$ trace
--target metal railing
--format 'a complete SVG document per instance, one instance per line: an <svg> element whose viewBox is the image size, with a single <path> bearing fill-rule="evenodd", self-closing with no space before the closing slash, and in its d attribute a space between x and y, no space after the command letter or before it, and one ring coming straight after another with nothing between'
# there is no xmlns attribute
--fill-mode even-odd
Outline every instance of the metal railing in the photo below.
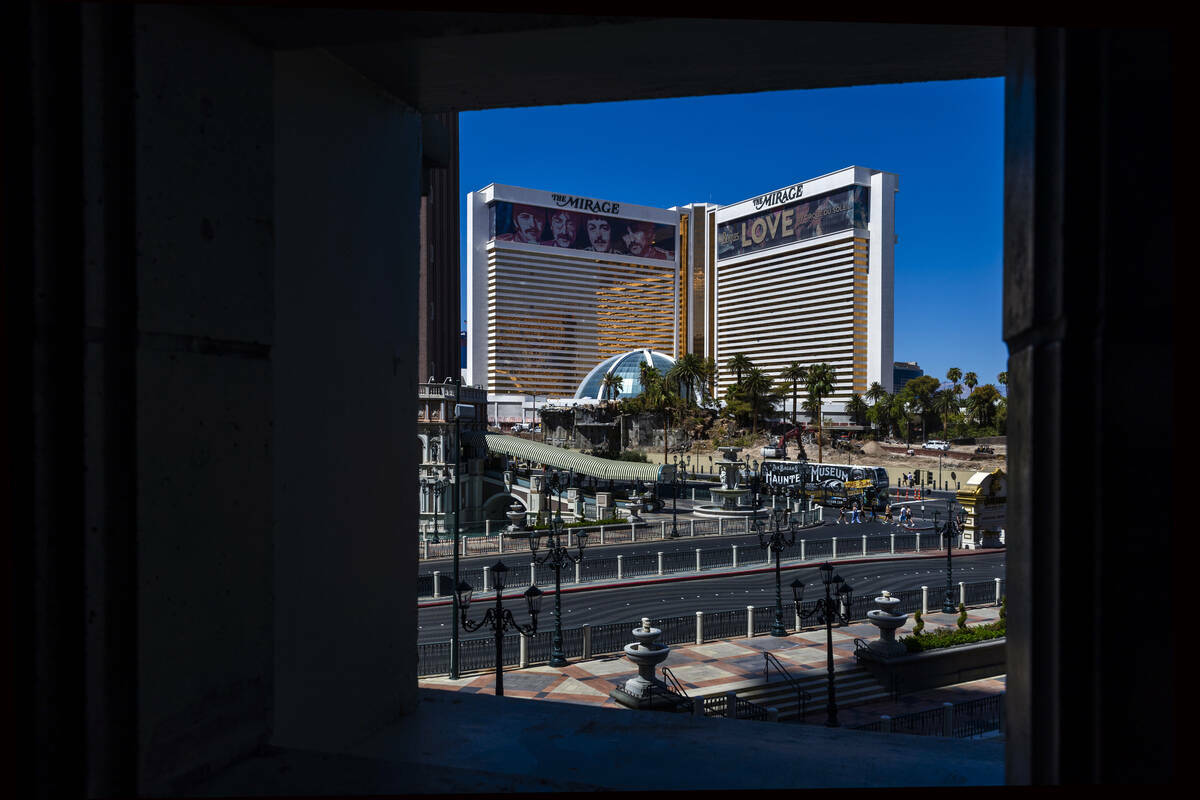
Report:
<svg viewBox="0 0 1200 800"><path fill-rule="evenodd" d="M884 717L877 721L856 726L856 730L958 738L972 738L996 731L1004 733L1004 695L998 694L957 703L945 703L940 707L923 710L893 717Z"/></svg>
<svg viewBox="0 0 1200 800"><path fill-rule="evenodd" d="M671 520L660 520L632 525L628 522L586 526L568 529L573 533L579 530L586 530L592 543L614 544L660 540L669 536L672 529ZM499 530L489 534L483 532L484 523L464 523L460 526L459 549L462 556L501 555L527 549L524 537L519 535L510 536ZM680 519L675 528L680 538L744 535L749 532L745 520L688 519ZM452 535L445 530L440 530L436 541L426 538L417 540L418 560L446 559L453 555ZM817 524L823 519L820 508L812 511L794 513L791 517L804 529ZM584 519L595 519L596 507L584 504ZM480 535L472 535L474 528L480 528Z"/></svg>
<svg viewBox="0 0 1200 800"><path fill-rule="evenodd" d="M745 719L767 721L771 720L771 713L768 708L736 696L733 692L728 694L711 696L703 698L703 707L705 716L717 716L728 717L733 716L739 719ZM733 701L733 714L730 713L730 702L731 697Z"/></svg>
<svg viewBox="0 0 1200 800"><path fill-rule="evenodd" d="M803 722L806 716L807 703L812 697L790 673L775 655L769 651L764 651L764 680L769 679L769 672L772 665L797 692L797 704L799 712L797 722Z"/></svg>
<svg viewBox="0 0 1200 800"><path fill-rule="evenodd" d="M677 678L669 667L663 666L660 671L664 679L674 692L687 699L688 695L682 684Z"/></svg>
<svg viewBox="0 0 1200 800"><path fill-rule="evenodd" d="M579 583L724 569L760 567L771 564L771 554L756 545L745 544L667 552L648 552L615 556L589 555L578 567ZM798 561L809 562L861 557L865 554L916 552L917 537L912 534L885 535L847 536L825 539L800 539L783 553L784 561L792 565ZM995 596L987 585L973 585L969 590L955 584L953 600L971 605L985 604ZM451 592L445 573L438 592L434 593L432 573L418 574L417 597L446 597ZM521 539L508 543L501 558L507 558L512 569L524 569L524 557L529 555L528 544ZM535 568L533 576L535 584L542 586L553 585L554 571L552 565L544 564ZM483 580L483 567L460 569L461 577L476 588L487 588ZM563 584L575 584L576 569L568 567L562 571ZM909 612L921 607L917 605L901 606L900 612ZM930 597L940 590L941 585L929 585ZM660 526L649 526L656 533ZM920 551L928 551L923 542ZM919 601L919 593L911 597ZM927 541L938 537L926 536Z"/></svg>
<svg viewBox="0 0 1200 800"><path fill-rule="evenodd" d="M748 607L658 618L651 623L663 631L657 640L670 645L687 645L716 640L746 638ZM590 643L589 656L593 658L620 652L631 640L631 631L642 623L638 620L563 628L564 650L568 658L583 658L585 637ZM494 669L494 638L460 639L460 668L465 671ZM449 642L418 643L418 675L433 675L449 671ZM553 631L548 628L528 638L525 649L525 664L539 663L549 659ZM769 632L774 616L774 604L754 607L752 624L755 635ZM504 637L503 652L504 666L521 665L520 634L509 634ZM909 590L892 594L901 600L896 613L908 613L921 608L921 590ZM876 605L873 597L856 597L850 605L849 618L858 620L865 619L867 612ZM969 596L973 587L989 587L988 602L978 605L995 605L995 580L966 584ZM795 603L789 602L784 605L784 624L789 631L795 631ZM807 616L821 600L813 599L801 603L801 611Z"/></svg>

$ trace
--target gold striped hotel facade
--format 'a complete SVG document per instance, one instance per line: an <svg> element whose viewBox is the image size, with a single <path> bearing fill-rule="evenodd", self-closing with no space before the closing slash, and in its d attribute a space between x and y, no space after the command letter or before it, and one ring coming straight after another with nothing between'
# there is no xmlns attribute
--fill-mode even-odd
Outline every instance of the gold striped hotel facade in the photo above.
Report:
<svg viewBox="0 0 1200 800"><path fill-rule="evenodd" d="M832 400L836 405L877 381L891 390L895 174L853 167L727 206L693 204L664 210L493 184L468 196L468 382L487 388L489 394L571 398L580 382L601 359L642 347L679 356L692 351L718 361L717 392L721 394L735 377L723 368L730 357L741 352L776 379L790 363L830 363L837 376ZM508 221L516 205L577 210L577 221L606 212L616 228L634 219L654 223L669 257L645 258L584 250L586 232L577 229L574 249L522 242L497 234L494 207L507 203ZM819 221L801 236L799 229L816 208L821 222L834 220L836 230L822 231ZM671 249L666 248L662 233L672 230Z"/></svg>

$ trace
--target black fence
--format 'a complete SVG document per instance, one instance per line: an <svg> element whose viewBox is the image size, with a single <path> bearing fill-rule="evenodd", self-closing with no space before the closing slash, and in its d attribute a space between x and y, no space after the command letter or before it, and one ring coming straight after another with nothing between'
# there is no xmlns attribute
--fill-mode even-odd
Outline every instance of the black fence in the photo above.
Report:
<svg viewBox="0 0 1200 800"><path fill-rule="evenodd" d="M745 638L747 632L746 607L704 613L702 620L702 641ZM631 631L642 622L638 619L590 626L591 657L619 652L633 640ZM460 639L460 671L494 669L494 636ZM664 631L658 640L669 645L696 643L696 618L694 614L652 619L652 625ZM418 675L430 675L449 672L449 641L418 644ZM553 634L553 613L548 612L539 621L541 630L527 641L527 661L533 663L549 660ZM583 658L584 626L563 628L564 650L568 658ZM753 631L756 635L768 633L773 625L775 605L771 602L754 608ZM817 583L815 594L800 604L805 625L816 625L820 617L812 611L824 598L824 587ZM921 590L905 590L892 595L900 600L896 613L910 613L921 608ZM519 665L520 661L520 634L509 634L504 637L503 656L505 666ZM975 596L986 597L979 605L995 602L994 580L966 584L968 598ZM865 619L868 611L878 605L872 596L853 597L849 610L849 619ZM795 602L783 602L783 624L790 631L795 631Z"/></svg>
<svg viewBox="0 0 1200 800"><path fill-rule="evenodd" d="M1004 695L993 695L954 704L951 713L950 736L956 738L970 738L1003 729ZM901 733L911 735L946 736L946 707L939 707L897 716L888 721L882 720L857 726L853 729L880 732Z"/></svg>

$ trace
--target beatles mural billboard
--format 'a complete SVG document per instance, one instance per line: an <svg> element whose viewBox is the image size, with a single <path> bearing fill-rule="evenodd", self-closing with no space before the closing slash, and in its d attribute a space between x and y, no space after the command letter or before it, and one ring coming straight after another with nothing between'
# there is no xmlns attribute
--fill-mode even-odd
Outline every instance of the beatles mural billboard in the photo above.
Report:
<svg viewBox="0 0 1200 800"><path fill-rule="evenodd" d="M717 259L730 258L854 228L865 229L869 222L869 187L856 185L817 197L802 199L802 184L789 189L776 191L753 199L756 213L720 224L717 233Z"/></svg>
<svg viewBox="0 0 1200 800"><path fill-rule="evenodd" d="M551 194L555 207L549 207L495 200L489 207L491 240L517 242L614 255L625 255L673 262L675 258L676 226L647 221L620 219L620 203L563 195Z"/></svg>

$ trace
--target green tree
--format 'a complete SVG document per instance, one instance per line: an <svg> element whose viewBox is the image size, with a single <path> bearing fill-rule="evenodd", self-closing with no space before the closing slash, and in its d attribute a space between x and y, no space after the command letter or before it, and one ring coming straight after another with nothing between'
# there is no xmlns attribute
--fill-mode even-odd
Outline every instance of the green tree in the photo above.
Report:
<svg viewBox="0 0 1200 800"><path fill-rule="evenodd" d="M807 368L798 362L794 361L780 374L781 379L791 384L792 402L792 424L793 428L798 427L797 418L797 410L799 385L807 380Z"/></svg>
<svg viewBox="0 0 1200 800"><path fill-rule="evenodd" d="M952 389L947 388L936 392L933 399L933 407L936 412L941 415L943 423L943 431L948 430L949 426L949 419L950 415L958 411L958 403L957 398Z"/></svg>
<svg viewBox="0 0 1200 800"><path fill-rule="evenodd" d="M963 381L971 392L973 391L978 384L978 378L975 372L967 372L963 377Z"/></svg>
<svg viewBox="0 0 1200 800"><path fill-rule="evenodd" d="M948 381L953 384L957 384L962 379L963 373L961 369L957 367L951 367L948 371L946 376Z"/></svg>
<svg viewBox="0 0 1200 800"><path fill-rule="evenodd" d="M928 430L927 421L928 417L936 413L934 409L934 395L940 385L940 381L932 376L921 376L906 382L901 394L905 396L910 409L920 417L923 433Z"/></svg>
<svg viewBox="0 0 1200 800"><path fill-rule="evenodd" d="M773 402L776 396L772 379L763 370L752 366L745 374L744 379L740 385L740 393L749 406L752 426L752 436L756 435L758 418L773 407Z"/></svg>
<svg viewBox="0 0 1200 800"><path fill-rule="evenodd" d="M828 363L820 362L809 367L806 382L811 401L816 407L818 422L818 464L823 460L823 400L833 392L836 381L836 375L833 369Z"/></svg>
<svg viewBox="0 0 1200 800"><path fill-rule="evenodd" d="M734 373L737 385L742 384L743 375L750 369L754 367L753 363L748 357L740 353L736 353L726 363L725 367L728 372Z"/></svg>
<svg viewBox="0 0 1200 800"><path fill-rule="evenodd" d="M976 388L969 396L966 403L968 413L979 427L990 427L994 420L998 401L1002 399L998 389L993 384L985 384Z"/></svg>
<svg viewBox="0 0 1200 800"><path fill-rule="evenodd" d="M704 399L712 402L715 391L715 383L718 372L716 361L711 357L707 357L702 360L702 385L704 389L702 393Z"/></svg>
<svg viewBox="0 0 1200 800"><path fill-rule="evenodd" d="M667 379L680 384L687 390L683 393L686 405L694 404L695 390L696 385L703 382L704 376L704 359L694 353L687 353L678 359L666 374Z"/></svg>
<svg viewBox="0 0 1200 800"><path fill-rule="evenodd" d="M1001 371L997 376L997 380L1000 385L1007 386L1008 380L1008 375L1007 371Z"/></svg>
<svg viewBox="0 0 1200 800"><path fill-rule="evenodd" d="M603 378L601 386L602 392L602 398L605 400L615 399L619 394L623 385L623 377L615 373L609 373Z"/></svg>
<svg viewBox="0 0 1200 800"><path fill-rule="evenodd" d="M669 435L672 428L672 417L677 412L680 399L675 387L675 382L667 379L658 369L644 362L639 366L639 376L642 386L642 408L646 411L664 414L664 464L667 460L669 445Z"/></svg>
<svg viewBox="0 0 1200 800"><path fill-rule="evenodd" d="M846 404L845 410L855 425L865 425L867 418L867 414L869 407L863 398L858 393L852 393Z"/></svg>
<svg viewBox="0 0 1200 800"><path fill-rule="evenodd" d="M878 381L872 383L865 394L865 398L871 405L872 409L881 402L884 398L890 398L890 394L883 387ZM873 413L869 409L867 417L876 426L882 425L878 411ZM886 437L889 428L882 433Z"/></svg>
<svg viewBox="0 0 1200 800"><path fill-rule="evenodd" d="M868 396L872 396L872 389L879 386L880 392L871 397L873 401L867 412L868 419L877 426L879 433L884 439L890 435L893 426L892 415L892 395L883 390L879 383L875 383L868 391Z"/></svg>

